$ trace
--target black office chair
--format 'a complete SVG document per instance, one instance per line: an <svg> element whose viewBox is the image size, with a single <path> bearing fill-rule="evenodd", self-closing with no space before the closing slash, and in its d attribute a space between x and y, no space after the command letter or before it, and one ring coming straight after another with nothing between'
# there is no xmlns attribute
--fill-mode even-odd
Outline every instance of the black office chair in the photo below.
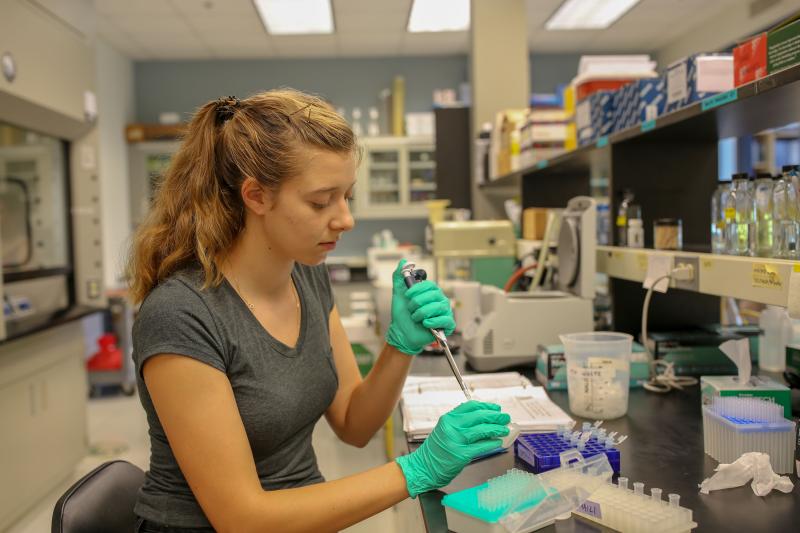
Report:
<svg viewBox="0 0 800 533"><path fill-rule="evenodd" d="M126 461L116 460L102 464L79 480L64 493L55 505L52 520L52 533L81 533L122 532L129 533L134 531L137 519L133 511L138 491L144 481L144 472L136 466Z"/></svg>

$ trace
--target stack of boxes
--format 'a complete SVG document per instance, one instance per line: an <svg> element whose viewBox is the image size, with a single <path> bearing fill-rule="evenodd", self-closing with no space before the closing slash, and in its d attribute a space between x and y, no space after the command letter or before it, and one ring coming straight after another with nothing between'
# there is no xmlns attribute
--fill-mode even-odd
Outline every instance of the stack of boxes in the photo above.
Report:
<svg viewBox="0 0 800 533"><path fill-rule="evenodd" d="M539 161L548 159L564 151L568 132L568 115L562 107L559 99L556 105L544 105L540 103L533 105L520 127L520 158L519 162L520 168L531 166Z"/></svg>
<svg viewBox="0 0 800 533"><path fill-rule="evenodd" d="M666 79L663 75L657 77L638 80L626 85L615 93L614 108L614 114L612 132L620 131L655 119L665 111L666 103Z"/></svg>
<svg viewBox="0 0 800 533"><path fill-rule="evenodd" d="M666 112L672 112L719 93L734 89L733 79L734 71L733 56L729 54L696 54L675 62L668 67L666 76L667 80L666 89L667 93Z"/></svg>
<svg viewBox="0 0 800 533"><path fill-rule="evenodd" d="M734 71L734 83L736 87L752 82L783 69L800 63L800 14L782 23L769 31L758 34L746 40L733 50Z"/></svg>

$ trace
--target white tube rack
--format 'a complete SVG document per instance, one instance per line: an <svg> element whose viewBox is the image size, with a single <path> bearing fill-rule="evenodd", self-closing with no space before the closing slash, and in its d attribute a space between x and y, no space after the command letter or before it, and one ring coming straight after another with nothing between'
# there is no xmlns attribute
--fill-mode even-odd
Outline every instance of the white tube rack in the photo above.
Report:
<svg viewBox="0 0 800 533"><path fill-rule="evenodd" d="M680 495L670 493L667 501L661 499L662 490L658 488L651 488L651 496L644 495L644 483L633 483L634 491L628 489L628 479L620 476L618 485L609 483L596 490L574 513L609 528L625 533L678 533L687 532L696 527L697 523L692 520L692 510L679 506Z"/></svg>

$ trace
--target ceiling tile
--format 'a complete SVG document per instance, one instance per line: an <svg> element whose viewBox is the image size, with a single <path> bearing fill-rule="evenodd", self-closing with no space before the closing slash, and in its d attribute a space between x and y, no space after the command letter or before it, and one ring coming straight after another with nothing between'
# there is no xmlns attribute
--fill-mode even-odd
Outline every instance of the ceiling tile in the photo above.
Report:
<svg viewBox="0 0 800 533"><path fill-rule="evenodd" d="M303 36L271 36L272 42L278 55L282 57L304 57L307 53L307 57L328 57L335 56L337 52L337 39L336 35L305 35Z"/></svg>
<svg viewBox="0 0 800 533"><path fill-rule="evenodd" d="M258 16L252 0L169 0L173 5L175 10L180 13L186 15L191 16L203 14L220 16L241 15L245 15Z"/></svg>
<svg viewBox="0 0 800 533"><path fill-rule="evenodd" d="M165 14L174 14L174 8L170 2L163 0L94 0L95 10L99 13L109 15L148 14L153 18Z"/></svg>
<svg viewBox="0 0 800 533"><path fill-rule="evenodd" d="M115 17L110 20L123 30L133 35L151 33L174 33L178 35L186 33L191 30L183 17L176 15L167 15L159 17L154 17L147 15L130 15L122 17Z"/></svg>
<svg viewBox="0 0 800 533"><path fill-rule="evenodd" d="M265 30L258 17L243 15L222 15L218 16L203 14L185 17L186 24L194 30L203 31L216 31L234 34L238 34L247 37L251 37L255 35L267 35Z"/></svg>

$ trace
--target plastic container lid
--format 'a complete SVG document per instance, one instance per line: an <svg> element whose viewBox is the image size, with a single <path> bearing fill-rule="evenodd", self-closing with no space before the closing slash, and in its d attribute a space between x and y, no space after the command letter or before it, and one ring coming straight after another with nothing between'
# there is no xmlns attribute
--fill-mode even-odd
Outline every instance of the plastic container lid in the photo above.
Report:
<svg viewBox="0 0 800 533"><path fill-rule="evenodd" d="M782 168L782 172L788 172L800 169L800 165L783 165Z"/></svg>
<svg viewBox="0 0 800 533"><path fill-rule="evenodd" d="M745 180L749 177L748 173L744 172L739 172L741 173L734 173L732 176L732 180L743 179Z"/></svg>
<svg viewBox="0 0 800 533"><path fill-rule="evenodd" d="M654 221L654 225L659 226L678 226L682 225L682 219L678 218L662 218Z"/></svg>

